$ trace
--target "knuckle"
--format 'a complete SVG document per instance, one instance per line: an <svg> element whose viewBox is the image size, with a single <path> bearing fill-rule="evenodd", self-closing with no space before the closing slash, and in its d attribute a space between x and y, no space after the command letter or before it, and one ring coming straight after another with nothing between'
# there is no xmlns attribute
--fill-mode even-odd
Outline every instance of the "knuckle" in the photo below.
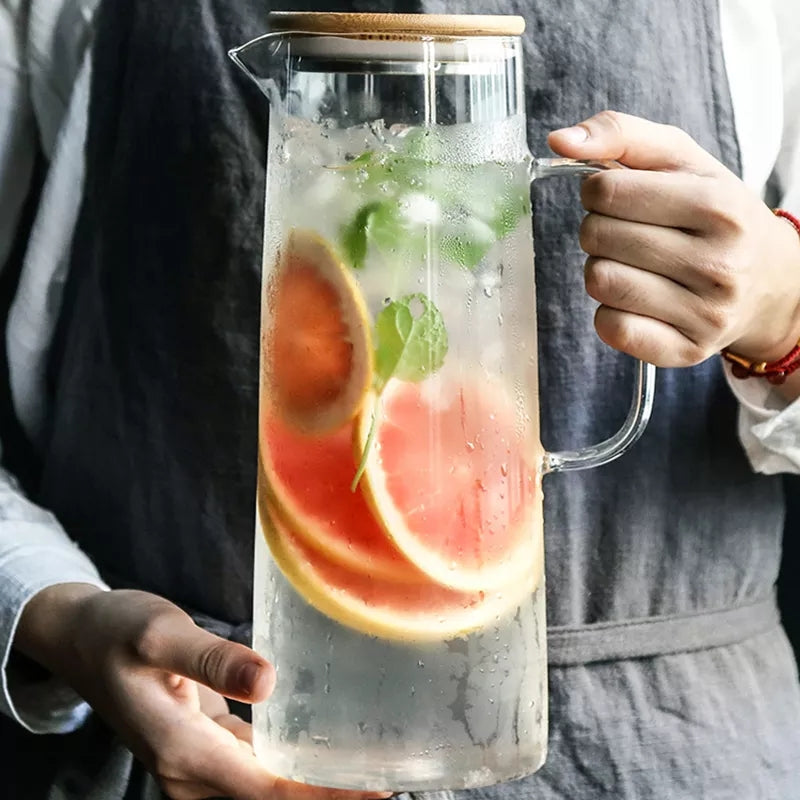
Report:
<svg viewBox="0 0 800 800"><path fill-rule="evenodd" d="M729 200L726 205L720 202L709 208L707 214L710 222L713 227L729 235L740 235L744 233L746 226L745 220L738 203Z"/></svg>
<svg viewBox="0 0 800 800"><path fill-rule="evenodd" d="M689 340L686 340L685 344L679 349L680 366L695 366L705 361L716 353L716 349L709 344L705 344Z"/></svg>
<svg viewBox="0 0 800 800"><path fill-rule="evenodd" d="M166 649L170 639L171 633L170 614L160 612L149 616L134 634L132 644L135 656L141 661L150 665L157 665Z"/></svg>
<svg viewBox="0 0 800 800"><path fill-rule="evenodd" d="M686 166L691 159L691 154L695 152L698 146L692 136L683 129L675 125L667 124L659 126L660 130L662 142L665 148L670 154L669 160L675 167L682 168Z"/></svg>
<svg viewBox="0 0 800 800"><path fill-rule="evenodd" d="M615 179L617 177L611 172L599 173L588 178L583 183L581 189L581 202L588 211L605 212L613 208L619 195L620 189L619 181Z"/></svg>
<svg viewBox="0 0 800 800"><path fill-rule="evenodd" d="M740 278L737 260L730 254L726 254L708 263L703 269L710 286L710 293L716 303L734 305L739 302L740 290Z"/></svg>
<svg viewBox="0 0 800 800"><path fill-rule="evenodd" d="M641 338L623 316L609 312L602 306L595 315L595 327L602 340L614 348L627 353L638 351L642 343Z"/></svg>
<svg viewBox="0 0 800 800"><path fill-rule="evenodd" d="M687 152L692 150L697 146L695 141L691 135L684 129L675 125L664 125L666 136L675 154L675 161L678 163L683 163Z"/></svg>
<svg viewBox="0 0 800 800"><path fill-rule="evenodd" d="M210 680L216 683L220 681L224 678L229 658L230 643L221 639L206 646L198 655L198 660L197 669L199 674L205 676Z"/></svg>
<svg viewBox="0 0 800 800"><path fill-rule="evenodd" d="M607 303L614 297L619 294L617 283L612 266L609 262L603 260L591 258L587 260L585 271L585 288L590 297L602 303Z"/></svg>
<svg viewBox="0 0 800 800"><path fill-rule="evenodd" d="M732 192L715 180L699 179L694 188L694 200L697 211L705 223L706 228L728 234L740 234L744 232L747 213L740 195L736 192Z"/></svg>
<svg viewBox="0 0 800 800"><path fill-rule="evenodd" d="M676 144L683 145L694 142L694 140L686 130L674 124L664 124L664 129L667 134Z"/></svg>
<svg viewBox="0 0 800 800"><path fill-rule="evenodd" d="M606 109L595 115L593 119L599 126L614 133L620 137L623 133L622 117L617 111L610 109Z"/></svg>
<svg viewBox="0 0 800 800"><path fill-rule="evenodd" d="M701 305L698 314L701 321L707 329L718 335L723 333L728 330L731 325L733 320L733 316L731 308L727 304L706 302Z"/></svg>
<svg viewBox="0 0 800 800"><path fill-rule="evenodd" d="M702 214L705 217L712 213L719 205L719 200L716 188L711 181L706 178L698 176L689 176L689 184L691 191L692 202L696 213Z"/></svg>
<svg viewBox="0 0 800 800"><path fill-rule="evenodd" d="M603 229L604 227L600 215L590 213L585 216L581 223L579 231L579 242L582 249L590 255L600 255L603 246L604 236Z"/></svg>

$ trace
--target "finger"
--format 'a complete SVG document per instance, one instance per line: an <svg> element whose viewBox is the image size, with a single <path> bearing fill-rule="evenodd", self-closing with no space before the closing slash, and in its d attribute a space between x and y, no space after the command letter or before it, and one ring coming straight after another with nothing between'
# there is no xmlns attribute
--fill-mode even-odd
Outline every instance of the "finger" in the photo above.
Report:
<svg viewBox="0 0 800 800"><path fill-rule="evenodd" d="M727 172L726 168L691 138L687 133L676 127L662 124L614 111L604 111L572 127L552 132L548 138L549 145L557 154L580 159L612 159L632 168L647 170L684 170L700 174L717 175Z"/></svg>
<svg viewBox="0 0 800 800"><path fill-rule="evenodd" d="M252 748L253 740L252 726L234 714L225 714L213 718L213 721L221 727L229 731L240 741L248 745Z"/></svg>
<svg viewBox="0 0 800 800"><path fill-rule="evenodd" d="M593 212L626 220L693 231L715 230L732 224L733 210L727 192L729 188L727 183L684 172L658 172L639 170L611 170L590 176L581 185L581 201L587 211Z"/></svg>
<svg viewBox="0 0 800 800"><path fill-rule="evenodd" d="M220 694L201 684L195 684L198 694L199 706L199 710L211 719L215 720L224 716L230 715L230 710L227 702Z"/></svg>
<svg viewBox="0 0 800 800"><path fill-rule="evenodd" d="M580 246L590 256L616 261L667 277L697 293L712 291L717 279L706 253L707 245L703 240L679 230L624 220L593 213L584 217L580 229Z"/></svg>
<svg viewBox="0 0 800 800"><path fill-rule="evenodd" d="M219 797L217 790L212 786L189 781L164 781L161 785L164 792L171 800L205 800L208 798L215 798Z"/></svg>
<svg viewBox="0 0 800 800"><path fill-rule="evenodd" d="M585 281L587 293L604 306L621 311L629 312L661 321L675 328L694 343L700 345L714 343L716 318L711 307L688 289L665 277L617 262L604 259L588 258L585 267Z"/></svg>
<svg viewBox="0 0 800 800"><path fill-rule="evenodd" d="M367 792L338 789L331 789L300 784L282 779L277 779L273 796L274 800L368 800L389 798L393 796L393 792Z"/></svg>
<svg viewBox="0 0 800 800"><path fill-rule="evenodd" d="M672 326L662 321L601 305L595 316L595 328L602 341L621 352L663 368L691 366L702 362L713 354L697 345Z"/></svg>
<svg viewBox="0 0 800 800"><path fill-rule="evenodd" d="M389 797L391 793L347 792L303 785L274 776L266 770L252 753L249 747L198 711L190 721L177 722L169 731L164 731L156 749L165 761L159 771L160 776L167 776L165 783L185 782L211 788L214 796L234 797L238 800L309 800L364 800L368 798Z"/></svg>
<svg viewBox="0 0 800 800"><path fill-rule="evenodd" d="M275 673L270 663L244 645L231 642L209 633L198 627L187 615L176 608L163 610L151 617L133 645L136 654L146 665L178 674L204 685L225 696L245 702L258 702L267 698L274 687Z"/></svg>

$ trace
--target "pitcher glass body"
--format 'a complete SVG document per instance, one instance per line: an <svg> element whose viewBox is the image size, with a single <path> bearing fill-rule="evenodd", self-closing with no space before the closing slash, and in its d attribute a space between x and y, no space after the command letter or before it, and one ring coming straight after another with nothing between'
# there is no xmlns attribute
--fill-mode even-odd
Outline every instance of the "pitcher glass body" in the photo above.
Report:
<svg viewBox="0 0 800 800"><path fill-rule="evenodd" d="M278 680L272 697L254 708L255 750L269 771L294 780L333 787L390 791L473 788L531 774L544 763L547 739L547 694L542 502L542 477L547 471L599 464L614 457L636 438L649 412L648 390L640 385L625 429L611 441L579 453L545 454L539 436L534 268L530 198L531 179L562 168L583 173L599 167L534 161L527 149L521 59L521 18L386 15L272 14L274 32L231 53L271 100L264 251L259 469L253 647L276 665Z"/></svg>

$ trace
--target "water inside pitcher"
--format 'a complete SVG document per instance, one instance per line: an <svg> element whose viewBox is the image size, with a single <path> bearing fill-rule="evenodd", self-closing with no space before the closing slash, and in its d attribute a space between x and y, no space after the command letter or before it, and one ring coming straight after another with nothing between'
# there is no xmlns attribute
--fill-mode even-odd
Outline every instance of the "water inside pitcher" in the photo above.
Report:
<svg viewBox="0 0 800 800"><path fill-rule="evenodd" d="M254 617L254 647L277 666L278 682L272 698L254 708L255 752L272 772L298 781L334 787L389 791L469 788L517 778L539 769L546 754L547 718L542 499L544 473L605 463L631 444L647 419L653 391L639 380L628 422L613 439L577 453L545 453L540 445L533 249L530 196L531 178L566 172L585 175L604 166L533 160L526 144L519 17L271 14L274 32L231 52L234 59L260 87L271 103L267 171Z"/></svg>

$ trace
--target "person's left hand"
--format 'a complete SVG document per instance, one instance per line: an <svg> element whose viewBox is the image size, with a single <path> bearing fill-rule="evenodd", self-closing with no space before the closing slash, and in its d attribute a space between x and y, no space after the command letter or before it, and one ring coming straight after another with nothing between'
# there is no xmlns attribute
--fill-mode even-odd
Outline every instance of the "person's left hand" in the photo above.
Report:
<svg viewBox="0 0 800 800"><path fill-rule="evenodd" d="M613 159L632 169L614 169L588 177L582 186L582 202L589 213L582 222L580 244L588 254L584 276L588 293L600 303L594 323L600 338L614 348L664 368L698 364L726 346L738 354L759 361L773 361L787 354L800 340L800 237L785 220L778 219L744 183L680 129L607 110L571 128L551 132L548 143L557 154L578 159Z"/></svg>

